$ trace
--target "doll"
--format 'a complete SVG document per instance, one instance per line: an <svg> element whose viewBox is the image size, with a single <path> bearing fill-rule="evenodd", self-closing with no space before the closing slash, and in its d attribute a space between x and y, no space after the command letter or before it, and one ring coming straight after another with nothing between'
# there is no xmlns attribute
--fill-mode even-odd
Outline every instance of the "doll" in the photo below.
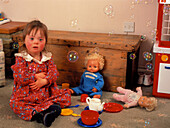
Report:
<svg viewBox="0 0 170 128"><path fill-rule="evenodd" d="M99 70L102 70L104 66L104 60L103 56L95 52L95 53L88 54L85 58L85 64L87 69L86 70L81 77L80 84L79 86L71 89L70 90L72 94L75 93L77 95L83 94L87 94L91 97L96 98L100 98L102 95L102 89L104 85L104 82L103 77L99 72Z"/></svg>
<svg viewBox="0 0 170 128"><path fill-rule="evenodd" d="M130 107L139 105L139 106L143 108L144 107L145 107L147 111L151 111L154 110L157 106L157 99L153 97L150 97L142 96L142 92L141 87L137 87L136 90L137 92L132 91L128 89L125 89L121 87L117 87L117 91L120 93L124 94L125 95L115 94L117 93L113 94L113 98L118 101L121 101L125 103L124 106L125 108L129 108Z"/></svg>

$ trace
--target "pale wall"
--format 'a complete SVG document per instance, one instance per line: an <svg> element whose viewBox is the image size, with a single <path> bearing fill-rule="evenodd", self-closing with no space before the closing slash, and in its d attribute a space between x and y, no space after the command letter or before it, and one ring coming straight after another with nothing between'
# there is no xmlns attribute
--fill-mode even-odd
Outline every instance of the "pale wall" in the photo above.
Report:
<svg viewBox="0 0 170 128"><path fill-rule="evenodd" d="M85 32L111 33L122 34L124 33L123 26L124 22L131 21L135 22L135 32L130 34L146 35L147 40L142 43L139 63L140 67L145 66L146 62L142 56L142 52L146 51L150 52L152 47L153 31L155 30L157 21L157 12L158 4L157 0L139 0L138 3L132 3L138 0L0 0L0 10L5 13L6 17L14 21L30 21L34 19L38 19L45 23L49 29L54 30L80 31ZM113 15L114 16L110 17L104 13L105 7L110 4L113 8ZM77 24L75 25L71 24L71 22L77 20ZM148 4L143 3L146 1Z"/></svg>

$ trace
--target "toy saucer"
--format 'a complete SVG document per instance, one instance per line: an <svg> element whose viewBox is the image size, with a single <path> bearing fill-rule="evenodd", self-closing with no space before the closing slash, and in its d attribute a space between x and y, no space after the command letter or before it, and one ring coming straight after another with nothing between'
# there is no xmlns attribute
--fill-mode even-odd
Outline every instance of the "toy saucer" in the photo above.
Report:
<svg viewBox="0 0 170 128"><path fill-rule="evenodd" d="M76 114L72 112L74 111L70 109L61 109L61 115L64 116L70 116L68 115L76 116L80 116L80 114Z"/></svg>
<svg viewBox="0 0 170 128"><path fill-rule="evenodd" d="M92 125L85 125L82 121L80 117L77 121L77 122L80 126L87 127L97 127L101 125L102 124L102 120L99 118L98 117L98 122L96 124Z"/></svg>
<svg viewBox="0 0 170 128"><path fill-rule="evenodd" d="M103 108L105 111L114 113L119 112L123 110L123 106L117 103L113 103L109 102L111 103L106 103L104 104L104 108Z"/></svg>
<svg viewBox="0 0 170 128"><path fill-rule="evenodd" d="M71 115L73 112L73 110L69 109L62 109L61 111L61 115L68 116L66 115Z"/></svg>
<svg viewBox="0 0 170 128"><path fill-rule="evenodd" d="M89 110L89 106L87 106L83 109L85 110ZM102 110L103 111L98 111L99 115L100 114L104 111Z"/></svg>

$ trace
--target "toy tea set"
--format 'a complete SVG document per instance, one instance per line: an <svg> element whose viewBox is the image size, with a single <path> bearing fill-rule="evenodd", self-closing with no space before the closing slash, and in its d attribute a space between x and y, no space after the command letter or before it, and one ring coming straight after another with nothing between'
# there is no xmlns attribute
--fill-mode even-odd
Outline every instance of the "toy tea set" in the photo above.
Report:
<svg viewBox="0 0 170 128"><path fill-rule="evenodd" d="M123 108L120 104L114 103L104 103L106 102L101 103L101 100L97 98L91 98L87 96L89 95L85 94L82 94L81 97L80 101L82 102L86 102L88 105L88 106L84 108L84 109L81 113L81 115L73 113L73 110L66 108L68 109L62 109L61 115L65 116L68 115L77 116L81 116L77 121L77 122L80 126L87 127L98 127L102 124L102 120L99 118L99 114L100 114L104 111L113 113L122 111L123 109ZM76 106L69 106L69 108L76 107L80 106L78 105L74 105Z"/></svg>

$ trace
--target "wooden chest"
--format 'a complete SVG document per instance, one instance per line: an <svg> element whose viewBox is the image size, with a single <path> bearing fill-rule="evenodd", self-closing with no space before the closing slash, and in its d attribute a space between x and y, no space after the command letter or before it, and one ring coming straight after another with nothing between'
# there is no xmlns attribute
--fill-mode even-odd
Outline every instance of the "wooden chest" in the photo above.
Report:
<svg viewBox="0 0 170 128"><path fill-rule="evenodd" d="M110 35L105 33L93 33L79 32L59 31L49 30L49 36L47 45L47 49L53 53L54 62L57 66L60 75L57 81L58 84L62 84L64 82L69 82L72 88L79 85L81 75L82 75L85 70L84 59L86 54L94 48L97 47L99 48L99 53L105 57L105 64L104 68L101 72L104 78L105 84L103 90L112 91L116 91L116 87L120 86L132 89L135 87L137 76L138 58L140 43L140 35L126 35L114 34ZM79 59L75 62L71 62L67 60L67 55L72 50L77 51ZM22 46L22 35L14 35L13 39L19 41ZM135 59L130 59L129 55L132 53L135 53L136 57Z"/></svg>

